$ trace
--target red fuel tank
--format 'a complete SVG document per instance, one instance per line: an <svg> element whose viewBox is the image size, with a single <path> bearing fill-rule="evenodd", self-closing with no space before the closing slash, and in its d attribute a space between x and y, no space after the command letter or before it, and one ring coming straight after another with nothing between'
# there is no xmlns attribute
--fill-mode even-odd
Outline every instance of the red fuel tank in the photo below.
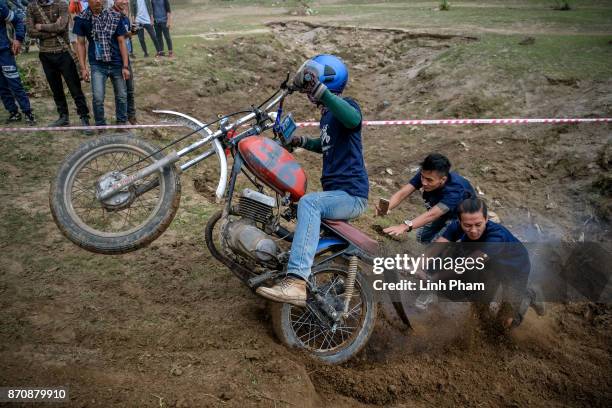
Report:
<svg viewBox="0 0 612 408"><path fill-rule="evenodd" d="M238 145L238 149L248 168L264 182L270 187L282 193L289 193L292 201L296 202L306 193L307 183L306 175L303 169L295 159L293 155L274 141L268 138L261 136L253 136L240 141Z"/></svg>

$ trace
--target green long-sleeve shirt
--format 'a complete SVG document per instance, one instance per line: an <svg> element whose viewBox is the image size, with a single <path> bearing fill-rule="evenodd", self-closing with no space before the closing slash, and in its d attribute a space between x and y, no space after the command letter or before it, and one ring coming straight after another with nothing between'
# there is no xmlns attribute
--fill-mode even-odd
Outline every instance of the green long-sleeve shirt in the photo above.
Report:
<svg viewBox="0 0 612 408"><path fill-rule="evenodd" d="M348 129L355 129L361 122L361 116L357 109L352 106L342 98L334 94L327 89L322 96L321 101L326 108ZM322 153L321 142L320 138L309 139L309 137L303 147L308 150L318 153Z"/></svg>

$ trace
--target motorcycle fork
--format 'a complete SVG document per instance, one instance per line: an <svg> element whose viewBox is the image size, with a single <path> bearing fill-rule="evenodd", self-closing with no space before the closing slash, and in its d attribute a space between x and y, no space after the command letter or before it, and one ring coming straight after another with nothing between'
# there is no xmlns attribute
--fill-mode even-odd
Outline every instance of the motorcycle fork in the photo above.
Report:
<svg viewBox="0 0 612 408"><path fill-rule="evenodd" d="M223 212L223 217L227 217L230 213L231 209L232 199L235 188L236 181L238 176L242 170L243 160L240 154L234 154L234 161L231 172L229 185L226 194L225 198L226 200Z"/></svg>

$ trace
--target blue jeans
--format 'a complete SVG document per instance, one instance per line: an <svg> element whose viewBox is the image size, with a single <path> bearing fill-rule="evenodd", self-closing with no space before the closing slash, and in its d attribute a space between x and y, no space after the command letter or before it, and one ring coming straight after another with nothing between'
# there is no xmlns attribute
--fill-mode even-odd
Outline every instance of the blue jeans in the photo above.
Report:
<svg viewBox="0 0 612 408"><path fill-rule="evenodd" d="M93 109L96 126L106 125L104 106L106 79L110 77L113 87L115 98L116 119L117 123L125 123L127 120L127 89L126 82L123 78L122 73L122 66L96 65L91 65L91 83L93 98Z"/></svg>
<svg viewBox="0 0 612 408"><path fill-rule="evenodd" d="M321 219L346 220L355 218L362 214L367 208L367 199L350 195L342 190L309 193L301 198L298 204L297 225L295 231L286 273L308 280L319 240Z"/></svg>
<svg viewBox="0 0 612 408"><path fill-rule="evenodd" d="M445 231L448 225L454 219L448 212L444 214L439 218L429 223L418 229L416 233L416 237L417 241L423 244L427 244L433 242L442 235Z"/></svg>

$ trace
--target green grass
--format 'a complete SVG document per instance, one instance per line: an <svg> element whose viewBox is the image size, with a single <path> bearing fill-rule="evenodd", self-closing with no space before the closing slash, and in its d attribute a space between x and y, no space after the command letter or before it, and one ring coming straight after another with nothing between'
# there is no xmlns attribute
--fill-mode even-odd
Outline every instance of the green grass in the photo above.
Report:
<svg viewBox="0 0 612 408"><path fill-rule="evenodd" d="M404 5L383 6L376 4L353 5L349 8L342 5L333 5L317 8L318 15L327 17L333 20L336 16L351 16L351 23L374 24L383 24L388 27L412 28L416 27L434 29L438 27L456 30L469 31L470 27L477 28L515 30L522 32L539 32L543 30L569 32L602 32L609 31L612 26L612 3L605 7L582 7L568 12L556 11L542 4L516 7L512 4L507 6L502 5L483 7L471 4L451 3L450 11L442 12L437 9L438 3L425 4L419 3L415 5L408 3Z"/></svg>
<svg viewBox="0 0 612 408"><path fill-rule="evenodd" d="M466 1L451 1L451 11L443 12L438 11L439 1L382 1L374 3L353 0L330 3L308 2L309 6L315 9L317 21L347 25L395 27L418 31L422 30L454 32L477 36L481 41L453 47L440 58L439 63L449 68L462 69L454 64L483 64L492 67L495 71L511 75L538 73L555 78L596 79L609 78L611 73L612 47L609 43L612 33L612 2L600 0L571 1L572 11L552 10L556 3L552 0L524 0L512 1L492 0L484 2ZM178 3L178 9L196 16L201 12L204 19L208 10L214 9L221 17L211 21L180 28L181 33L209 32L214 29L220 31L240 31L264 27L264 22L287 14L278 14L278 9L283 8L288 11L300 5L298 1L260 1L233 0L229 1L210 1L205 4L198 1L183 1ZM235 73L216 69L215 62L195 54L186 69L202 74L208 73L223 80L228 76L235 79ZM248 5L258 5L261 9L256 15L242 14L223 10L231 7L234 11ZM199 39L189 38L177 38L179 46L187 50ZM532 36L536 40L534 44L525 46L517 44L526 36ZM306 21L313 21L311 16L299 16ZM217 44L225 39L216 39L208 42ZM235 53L235 49L227 48L229 54Z"/></svg>
<svg viewBox="0 0 612 408"><path fill-rule="evenodd" d="M515 76L532 73L539 73L557 79L596 79L604 80L612 76L612 47L608 44L609 36L553 35L534 35L535 42L530 45L519 45L524 36L486 35L480 41L462 45L452 48L441 56L437 63L448 67L464 65L465 70L471 69L471 64L477 64L491 67L495 71Z"/></svg>

